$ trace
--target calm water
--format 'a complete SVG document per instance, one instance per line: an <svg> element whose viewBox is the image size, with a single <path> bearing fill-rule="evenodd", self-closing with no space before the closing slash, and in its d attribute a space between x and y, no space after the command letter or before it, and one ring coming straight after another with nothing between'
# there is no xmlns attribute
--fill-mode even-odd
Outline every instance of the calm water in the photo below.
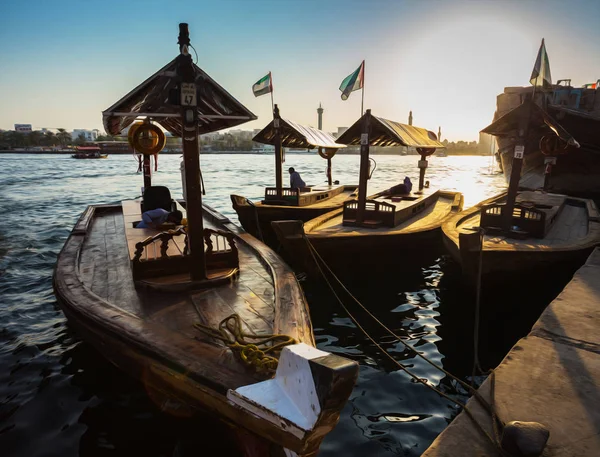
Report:
<svg viewBox="0 0 600 457"><path fill-rule="evenodd" d="M226 431L213 421L175 416L159 412L141 384L123 375L71 331L53 296L51 277L56 258L79 214L90 204L112 202L139 196L142 177L136 173L137 163L129 156L111 156L108 160L78 161L65 156L13 155L0 155L0 192L3 207L0 228L0 456L171 456L192 438L198 455L235 455ZM419 456L457 413L455 406L398 371L358 332L328 292L308 282L302 282L311 306L318 347L356 359L361 365L360 378L337 426L324 442L320 455L371 456ZM428 265L415 265L414 271L400 275L375 273L365 281L353 283L351 288L384 322L427 356L467 380L471 369L471 324L472 306L456 280L458 268L444 255ZM203 155L201 160L207 192L205 201L236 221L228 196L232 192L259 199L265 185L272 185L273 161L272 155ZM427 175L432 185L464 191L466 207L504 189L502 175L486 175L490 162L486 157L432 157ZM417 156L375 156L378 164L369 192L398 183L407 175L418 183ZM366 325L386 348L416 373L464 400L464 393L448 380L370 325ZM286 165L295 167L309 185L325 182L325 162L314 155L288 155ZM159 169L152 182L169 186L176 197L181 195L179 156L160 156ZM335 156L334 178L346 183L357 182L359 156ZM490 349L489 362L496 364L512 337L495 350Z"/></svg>

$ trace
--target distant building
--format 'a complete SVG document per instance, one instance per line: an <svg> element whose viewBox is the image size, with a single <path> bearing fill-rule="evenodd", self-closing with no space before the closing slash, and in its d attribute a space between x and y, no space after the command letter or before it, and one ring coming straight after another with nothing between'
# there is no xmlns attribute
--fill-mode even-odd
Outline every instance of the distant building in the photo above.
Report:
<svg viewBox="0 0 600 457"><path fill-rule="evenodd" d="M32 124L14 124L15 129L13 129L17 132L24 133L28 133L32 132Z"/></svg>
<svg viewBox="0 0 600 457"><path fill-rule="evenodd" d="M334 137L337 138L341 136L344 132L348 130L348 127L338 127L337 129L337 133L334 133Z"/></svg>
<svg viewBox="0 0 600 457"><path fill-rule="evenodd" d="M83 134L85 138L85 141L96 141L98 136L98 129L89 130L83 129L75 129L71 132L72 140L76 140Z"/></svg>

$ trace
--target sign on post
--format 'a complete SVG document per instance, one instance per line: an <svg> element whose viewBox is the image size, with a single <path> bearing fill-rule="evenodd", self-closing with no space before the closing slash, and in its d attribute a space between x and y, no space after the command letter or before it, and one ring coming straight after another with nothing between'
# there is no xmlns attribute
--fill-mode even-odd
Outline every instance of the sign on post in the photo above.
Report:
<svg viewBox="0 0 600 457"><path fill-rule="evenodd" d="M181 83L181 106L197 106L197 96L196 87L195 83Z"/></svg>
<svg viewBox="0 0 600 457"><path fill-rule="evenodd" d="M514 158L519 159L523 159L524 153L524 146L522 145L516 145L515 147Z"/></svg>

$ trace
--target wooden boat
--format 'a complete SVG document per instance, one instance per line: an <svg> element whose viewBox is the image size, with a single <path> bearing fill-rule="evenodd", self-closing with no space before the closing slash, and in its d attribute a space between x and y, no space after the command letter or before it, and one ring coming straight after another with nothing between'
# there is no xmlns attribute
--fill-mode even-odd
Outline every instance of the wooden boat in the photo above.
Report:
<svg viewBox="0 0 600 457"><path fill-rule="evenodd" d="M102 154L100 147L86 146L76 147L76 153L71 156L72 158L79 159L104 159L108 158L108 154Z"/></svg>
<svg viewBox="0 0 600 457"><path fill-rule="evenodd" d="M463 199L459 192L442 191L426 187L424 178L427 165L426 157L443 145L437 141L435 134L424 129L376 117L369 110L339 138L337 142L352 145L361 143L361 171L358 198L345 202L342 208L322 215L304 224L300 221L285 221L273 222L273 227L284 250L284 255L293 266L315 273L315 265L308 243L312 244L325 261L338 272L363 270L372 266L384 268L388 265L410 265L409 258L422 257L428 252L439 251L441 247L440 227L443 221L452 214L462 209ZM367 182L369 175L369 145L382 146L415 146L421 155L420 166L419 190L410 193L398 186L366 198Z"/></svg>
<svg viewBox="0 0 600 457"><path fill-rule="evenodd" d="M77 222L58 257L53 283L58 302L78 334L124 371L139 379L166 409L170 405L208 413L250 433L239 434L264 444L262 455L315 455L324 436L333 428L357 378L358 364L315 348L307 302L291 269L270 249L211 208L202 204L199 179L198 135L255 119L254 115L191 62L187 24L181 24L179 40L181 55L103 113L106 131L114 135L141 115L153 117L172 133L188 132L183 138L186 198L185 207L173 200L167 188L151 185L149 174L144 176L145 188L143 200L127 200L118 204L89 206ZM157 208L180 210L188 223L188 227L135 228L144 211ZM182 88L181 104L163 105L174 86ZM245 440L240 444L247 452L250 446Z"/></svg>
<svg viewBox="0 0 600 457"><path fill-rule="evenodd" d="M349 199L357 189L357 185L340 185L332 180L332 168L331 161L337 150L346 146L337 143L331 135L318 129L298 124L290 120L281 118L278 106L275 104L273 120L252 139L256 142L275 146L275 175L276 187L266 187L263 201L254 202L243 196L231 195L233 207L243 228L272 247L277 247L277 239L271 227L271 222L292 219L307 221L327 212L341 207L345 201ZM327 170L328 184L301 188L283 187L282 178L283 148L305 148L317 150L320 156L328 161Z"/></svg>
<svg viewBox="0 0 600 457"><path fill-rule="evenodd" d="M443 224L443 241L453 258L461 264L465 279L472 285L477 283L480 261L482 284L487 288L519 277L529 282L536 276L550 278L553 272L570 268L575 269L581 266L594 247L600 243L600 214L592 200L534 191L520 191L517 196L512 222L514 231L508 234L502 231L502 209L506 203L507 196L506 192L486 200L471 208L454 215Z"/></svg>
<svg viewBox="0 0 600 457"><path fill-rule="evenodd" d="M496 135L498 146L498 153L507 182L512 173L513 152L518 140L516 119L521 109L535 97L535 104L543 110L535 109L530 123L529 144L528 150L523 159L520 186L525 188L536 189L544 187L549 192L592 198L600 197L600 114L600 87L594 89L570 87L570 81L565 85L556 85L549 91L534 93L534 87L507 87L497 98L497 105L493 123L482 131ZM553 137L558 124L560 131L567 131L572 136L577 138L578 146L562 141L560 146L551 151L545 150L543 138ZM561 133L559 137L565 141L565 136Z"/></svg>

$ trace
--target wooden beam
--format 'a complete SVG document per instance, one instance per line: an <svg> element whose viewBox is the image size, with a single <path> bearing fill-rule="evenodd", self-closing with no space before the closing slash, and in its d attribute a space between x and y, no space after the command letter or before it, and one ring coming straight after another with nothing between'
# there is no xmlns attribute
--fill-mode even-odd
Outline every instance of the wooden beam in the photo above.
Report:
<svg viewBox="0 0 600 457"><path fill-rule="evenodd" d="M524 156L526 152L527 138L532 106L530 103L520 122L519 127L519 138L516 143L513 155L509 185L505 205L503 209L502 220L502 229L507 232L511 232L513 213L518 190ZM534 102L532 97L532 104Z"/></svg>
<svg viewBox="0 0 600 457"><path fill-rule="evenodd" d="M369 146L370 138L371 116L371 111L369 108L363 117L362 125L361 146L360 174L359 177L358 204L356 222L361 225L364 221L364 215L367 193L367 182L369 178Z"/></svg>
<svg viewBox="0 0 600 457"><path fill-rule="evenodd" d="M178 58L178 73L181 78L180 88L181 92L182 141L185 171L188 227L188 239L191 259L190 276L193 281L206 280L206 269L204 252L202 198L200 179L200 168L198 130L197 94L195 82L195 72L191 56L187 50L190 44L187 24L183 23L179 25L180 29L179 41L181 54Z"/></svg>

